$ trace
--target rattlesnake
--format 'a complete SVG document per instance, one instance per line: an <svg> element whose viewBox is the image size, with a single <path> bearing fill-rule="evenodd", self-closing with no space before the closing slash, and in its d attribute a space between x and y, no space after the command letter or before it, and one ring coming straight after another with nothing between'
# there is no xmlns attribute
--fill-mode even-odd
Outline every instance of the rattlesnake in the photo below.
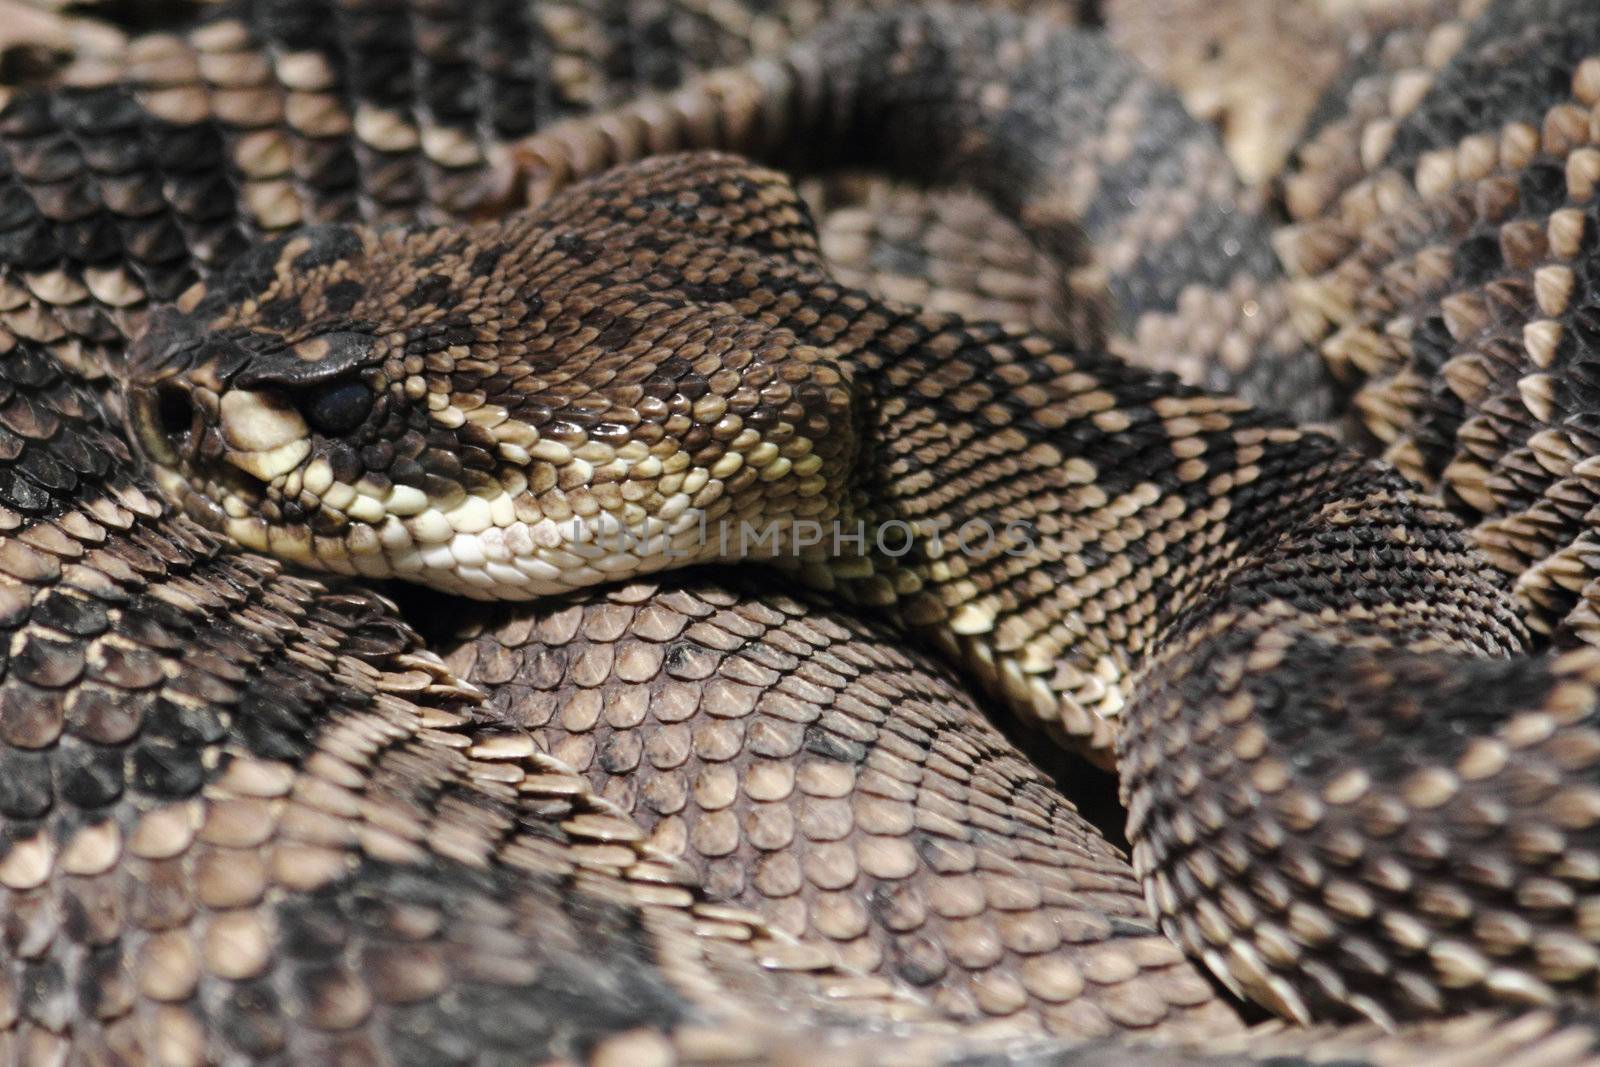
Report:
<svg viewBox="0 0 1600 1067"><path fill-rule="evenodd" d="M593 48L593 25L572 12L340 7L254 7L74 71L74 81L129 75L138 84L19 96L5 111L8 354L1 555L8 609L4 887L14 1046L30 1055L191 1062L298 1058L407 1062L919 1061L1084 1063L1298 1057L1585 1060L1594 1040L1580 997L1594 970L1584 931L1593 658L1468 659L1530 647L1523 616L1581 642L1585 608L1496 580L1470 542L1496 547L1493 522L1469 530L1398 476L1282 420L1127 367L1092 346L1103 339L1139 355L1140 300L1181 324L1184 299L1166 278L1084 315L1078 345L881 302L831 282L783 177L722 156L672 157L621 171L484 230L305 230L245 252L252 232L323 220L501 213L519 165L561 166L582 129L505 151L510 137L547 117L505 102L592 86L554 45ZM639 355L637 308L649 328L804 371L781 396L683 360L643 375L810 440L809 454L735 445L774 482L744 498L787 515L785 478L812 453L830 518L915 519L966 500L1068 549L1036 589L994 553L953 576L922 553L846 566L824 553L799 569L832 596L782 589L754 564L654 576L557 600L471 611L458 635L421 601L438 659L376 594L300 576L213 537L221 444L265 454L295 438L248 439L310 418L332 485L380 469L443 500L489 441L464 430L498 371L458 323L408 322L434 360L310 383L323 360L373 357L369 322L461 305L468 276L522 281L483 325L546 327L532 300L566 301L548 337ZM991 696L1104 753L1119 701L1137 859L1162 922L1224 979L1286 1014L1397 1019L1517 1000L1571 997L1559 1011L1474 1016L1386 1039L1370 1029L1228 1036L1239 1024L1152 923L1129 871L986 717L950 656ZM912 29L991 43L1103 64L1143 107L1181 123L1174 105L1062 30L935 9L834 30L846 72ZM413 377L453 410L389 456L329 450ZM1507 3L1476 31L1491 46L1522 21L1569 44L1560 92L1587 92L1582 9ZM1376 166L1330 219L1282 238L1292 272L1350 248L1366 199L1400 195ZM158 475L200 521L162 504L113 430L118 393L97 390L137 333L129 406ZM1261 282L1238 306L1336 309L1353 276L1279 289L1276 260L1243 256ZM610 402L542 439L594 468ZM1081 265L1072 203L1045 204L1046 254ZM503 338L509 364L560 377L533 331ZM1229 374L1227 329L1178 362L1195 374ZM340 544L319 562L378 574L405 560ZM704 90L695 85L654 114L669 148ZM1452 485L1450 466L1394 437L1402 468ZM1217 167L1204 189L1247 209L1258 201ZM628 28L715 25L620 10ZM1066 1035L1020 1043L982 1016ZM1262 225L1241 214L1238 251L1265 247ZM264 543L311 562L316 544L269 534ZM1108 1037L1162 1024L1171 1048ZM1252 792L1276 798L1254 822L1232 807ZM958 436L974 416L992 429L983 449ZM300 499L271 517L294 525L320 501ZM1179 149L1206 151L1204 131L1180 123ZM310 406L226 397L289 390ZM734 121L686 142L739 141ZM1152 585L1116 570L1137 557ZM147 300L183 309L144 320ZM1190 729L1169 716L1211 707Z"/></svg>

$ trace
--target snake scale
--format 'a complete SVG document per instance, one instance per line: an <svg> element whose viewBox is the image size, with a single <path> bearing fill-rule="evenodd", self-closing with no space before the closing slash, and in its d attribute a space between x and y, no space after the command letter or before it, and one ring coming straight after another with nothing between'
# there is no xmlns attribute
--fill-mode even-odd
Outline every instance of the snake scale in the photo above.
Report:
<svg viewBox="0 0 1600 1067"><path fill-rule="evenodd" d="M257 0L74 62L0 114L0 1049L15 1063L352 1063L1573 1064L1595 1062L1600 796L1593 523L1593 216L1600 161L1600 15L1576 0L1414 3L1376 15L1269 190L1240 181L1213 132L1064 10L925 9L842 14L803 5ZM1102 781L1060 750L1120 766L1132 865L1066 799ZM906 548L798 546L801 520L910 531ZM730 517L768 523L796 550L706 548ZM591 551L609 535L666 533L695 558ZM1302 1026L1248 1030L1206 976ZM1025 536L1025 552L956 542L972 519ZM837 175L848 168L969 188L930 195ZM1097 12L1124 41L1152 11L1130 0ZM397 574L503 603L467 602L371 581ZM785 176L717 149L816 174L804 203Z"/></svg>

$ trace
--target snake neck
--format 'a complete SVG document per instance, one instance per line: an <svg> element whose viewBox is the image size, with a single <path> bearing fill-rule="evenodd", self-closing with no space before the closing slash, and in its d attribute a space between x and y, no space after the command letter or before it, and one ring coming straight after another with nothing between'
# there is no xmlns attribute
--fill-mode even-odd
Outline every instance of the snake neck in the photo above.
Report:
<svg viewBox="0 0 1600 1067"><path fill-rule="evenodd" d="M855 476L840 510L838 549L800 566L806 580L883 611L956 661L1013 712L1055 734L1096 762L1109 764L1156 651L1225 617L1254 618L1261 604L1278 601L1307 618L1332 611L1384 630L1395 605L1378 604L1355 559L1372 555L1376 567L1417 550L1390 538L1407 526L1428 531L1448 560L1463 550L1459 526L1390 471L1363 463L1322 436L1296 430L1231 398L1213 396L1097 353L1078 352L1042 336L922 316L893 322L865 349L855 369L860 443ZM1429 632L1448 632L1453 624L1431 620ZM1497 603L1491 591L1473 589L1483 603Z"/></svg>
<svg viewBox="0 0 1600 1067"><path fill-rule="evenodd" d="M1101 471L1092 444L1130 429L1116 394L1129 388L1114 360L1070 351L1047 338L925 316L891 323L857 360L859 445L855 478L844 498L831 550L798 566L803 578L848 600L880 610L957 662L1014 713L1059 735L1097 762L1110 763L1117 716L1125 702L1125 680L1141 660L1146 644L1174 614L1203 595L1210 576L1203 565L1176 575L1158 570L1129 582L1141 540L1159 558L1167 541L1201 533L1212 519L1138 476L1140 431L1133 432L1130 470ZM1220 412L1233 402L1195 396L1171 400L1171 411Z"/></svg>

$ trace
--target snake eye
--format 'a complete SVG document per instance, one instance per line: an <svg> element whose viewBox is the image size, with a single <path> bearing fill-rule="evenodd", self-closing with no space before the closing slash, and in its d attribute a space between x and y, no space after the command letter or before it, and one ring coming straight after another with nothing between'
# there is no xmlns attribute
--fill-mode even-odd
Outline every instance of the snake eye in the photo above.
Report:
<svg viewBox="0 0 1600 1067"><path fill-rule="evenodd" d="M374 399L373 391L362 382L348 380L329 383L309 392L302 404L303 413L313 428L326 435L343 435L360 426L370 412Z"/></svg>

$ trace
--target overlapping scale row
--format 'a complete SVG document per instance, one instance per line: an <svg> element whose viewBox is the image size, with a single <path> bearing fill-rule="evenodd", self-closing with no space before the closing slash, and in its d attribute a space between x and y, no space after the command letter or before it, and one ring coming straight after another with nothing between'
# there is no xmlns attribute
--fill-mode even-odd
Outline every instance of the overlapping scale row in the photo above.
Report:
<svg viewBox="0 0 1600 1067"><path fill-rule="evenodd" d="M1135 861L1166 929L1228 981L1290 1017L1303 1019L1335 1010L1378 1019L1447 1013L1485 1002L1546 1003L1586 996L1600 964L1586 915L1599 853L1600 798L1591 785L1596 760L1592 657L1546 663L1415 654L1380 648L1357 629L1266 633L1262 616L1222 615L1207 626L1207 653L1166 678L1146 698L1159 715L1139 719L1124 764L1136 798L1130 822ZM1168 739L1177 730L1205 738L1205 753L1177 750ZM1243 668L1268 664L1302 683L1294 690ZM1183 724L1181 710L1199 702L1215 701L1194 725Z"/></svg>
<svg viewBox="0 0 1600 1067"><path fill-rule="evenodd" d="M1325 186L1329 174L1361 160L1353 142L1341 139L1363 120L1376 124L1387 118L1387 107L1374 107L1393 83L1414 86L1424 74L1423 43L1442 28L1437 48L1465 36L1468 21L1486 0L1404 0L1376 3L1348 3L1337 0L1240 0L1219 4L1196 0L1110 0L1103 11L1107 30L1115 44L1181 91L1190 112L1219 126L1230 156L1244 177L1256 183L1278 179L1292 150L1301 147L1292 169L1311 189ZM1335 125L1344 126L1308 153L1303 137Z"/></svg>
<svg viewBox="0 0 1600 1067"><path fill-rule="evenodd" d="M104 377L116 363L116 337L137 329L144 307L172 300L263 234L321 221L435 221L490 212L516 201L506 143L552 121L620 101L641 90L671 86L692 70L739 59L790 40L827 14L828 4L785 5L781 11L707 10L679 4L487 2L463 5L417 0L265 0L223 5L192 30L136 37L128 47L96 52L91 44L59 78L65 89L18 93L0 113L0 311L23 335L46 342L86 373ZM946 282L955 300L983 288L956 277ZM933 251L938 268L953 268L952 253Z"/></svg>
<svg viewBox="0 0 1600 1067"><path fill-rule="evenodd" d="M515 149L536 198L580 177L653 153L694 148L727 149L802 171L869 166L918 183L958 181L982 190L1051 264L1001 312L1006 321L1037 320L1027 290L1051 294L1053 328L1086 348L1110 346L1137 363L1240 394L1308 419L1329 418L1335 400L1319 361L1293 328L1270 240L1270 219L1262 193L1241 182L1210 129L1190 118L1174 95L1150 80L1097 36L981 11L867 13L834 23L780 55L708 74L675 91L534 133ZM862 257L870 243L835 239L853 277L896 285L906 263L885 272ZM977 293L957 291L964 306L989 307L980 273ZM1015 60L998 68L988 58L1000 52ZM892 257L893 235L877 248Z"/></svg>
<svg viewBox="0 0 1600 1067"><path fill-rule="evenodd" d="M640 822L654 848L685 860L715 896L767 913L780 928L839 951L846 963L921 991L955 1017L1087 1037L1123 1032L1224 1033L1235 1024L1201 979L1151 929L1125 863L1017 750L992 727L946 671L845 612L774 593L755 576L727 573L715 581L690 577L600 593L568 606L502 609L461 639L447 662L494 693L490 705Z"/></svg>
<svg viewBox="0 0 1600 1067"><path fill-rule="evenodd" d="M21 336L44 343L76 373L101 378L135 320L130 318L151 302L171 301L204 272L240 253L251 230L238 208L224 140L215 127L176 125L152 117L126 88L109 88L19 95L0 114L0 150L5 162L0 191L0 258L0 304L8 327Z"/></svg>
<svg viewBox="0 0 1600 1067"><path fill-rule="evenodd" d="M1426 98L1440 72L1461 50L1490 0L1418 0L1399 5L1367 5L1359 14L1376 32L1349 55L1307 119L1305 130L1279 177L1284 206L1291 219L1304 220L1319 216L1363 178L1380 169L1393 144L1398 127Z"/></svg>
<svg viewBox="0 0 1600 1067"><path fill-rule="evenodd" d="M995 320L1073 336L1092 336L1103 313L1103 283L1086 275L1062 277L1058 264L1032 247L1023 231L978 196L954 190L928 192L907 186L845 178L804 183L800 190L816 216L821 250L838 280L904 303L974 319Z"/></svg>
<svg viewBox="0 0 1600 1067"><path fill-rule="evenodd" d="M1588 590L1597 560L1588 533L1596 497L1586 463L1600 441L1594 425L1596 334L1591 289L1600 159L1600 20L1587 5L1530 2L1497 6L1393 134L1384 164L1352 186L1323 217L1282 234L1280 244L1300 278L1291 287L1298 323L1341 377L1357 386L1354 411L1404 472L1442 490L1451 506L1475 521L1477 543L1515 584L1535 628L1592 639L1597 632Z"/></svg>

